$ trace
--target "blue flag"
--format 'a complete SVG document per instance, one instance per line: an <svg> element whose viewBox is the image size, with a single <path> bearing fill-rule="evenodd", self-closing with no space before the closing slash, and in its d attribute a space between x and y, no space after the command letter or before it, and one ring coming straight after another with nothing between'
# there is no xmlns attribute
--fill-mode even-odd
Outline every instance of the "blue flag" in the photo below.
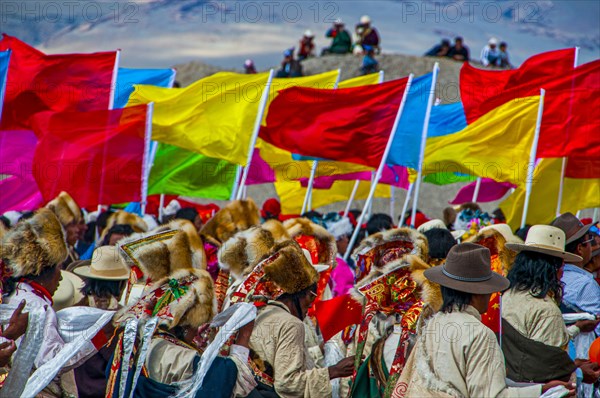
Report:
<svg viewBox="0 0 600 398"><path fill-rule="evenodd" d="M388 164L405 166L416 169L418 164L422 131L432 82L432 74L430 73L413 80L412 85L407 97L405 107L398 126L387 161ZM433 106L431 112L428 133L428 137L440 136L454 133L466 127L466 120L462 103L458 102L453 104Z"/></svg>
<svg viewBox="0 0 600 398"><path fill-rule="evenodd" d="M9 63L11 52L10 50L0 52L0 120L1 118L3 105L6 88L8 71Z"/></svg>
<svg viewBox="0 0 600 398"><path fill-rule="evenodd" d="M176 71L173 69L141 69L119 68L118 71L114 102L114 108L121 108L125 107L129 99L129 97L134 90L134 85L138 84L153 85L161 87L171 87L174 80Z"/></svg>

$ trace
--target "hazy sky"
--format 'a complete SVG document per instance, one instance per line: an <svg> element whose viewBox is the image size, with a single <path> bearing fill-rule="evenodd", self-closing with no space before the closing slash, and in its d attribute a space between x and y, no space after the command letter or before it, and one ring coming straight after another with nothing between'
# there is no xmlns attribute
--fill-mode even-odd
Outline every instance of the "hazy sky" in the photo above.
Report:
<svg viewBox="0 0 600 398"><path fill-rule="evenodd" d="M122 49L121 65L131 67L167 67L179 63L196 60L222 66L240 68L245 58L253 58L261 69L277 64L286 48L295 46L304 31L310 28L316 35L316 44L320 48L330 44L323 34L335 19L342 18L351 32L361 15L368 14L381 35L383 52L420 55L444 37L463 36L474 57L478 57L481 48L491 36L508 42L513 63L518 64L533 54L553 49L581 46L580 63L600 58L600 0L551 1L547 0L521 1L404 1L384 0L310 1L207 1L203 0L89 1L15 1L3 0L0 4L0 25L4 32L18 37L49 53L82 52Z"/></svg>

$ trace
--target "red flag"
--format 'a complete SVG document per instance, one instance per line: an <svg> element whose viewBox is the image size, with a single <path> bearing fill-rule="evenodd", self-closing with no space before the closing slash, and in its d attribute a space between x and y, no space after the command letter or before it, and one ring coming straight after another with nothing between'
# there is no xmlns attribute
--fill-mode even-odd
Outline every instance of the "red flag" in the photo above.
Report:
<svg viewBox="0 0 600 398"><path fill-rule="evenodd" d="M578 67L573 71L542 86L546 91L540 135L537 153L537 158L568 157L600 158L600 59Z"/></svg>
<svg viewBox="0 0 600 398"><path fill-rule="evenodd" d="M0 44L0 51L12 50L8 73L1 125L1 129L30 129L31 116L42 111L84 111L110 109L112 95L111 87L116 67L117 52L105 52L101 53L46 55L14 37L4 34Z"/></svg>
<svg viewBox="0 0 600 398"><path fill-rule="evenodd" d="M464 63L460 73L460 91L466 117L469 124L493 109L513 99L538 95L542 84L546 81L554 79L573 71L574 65L575 49L565 49L538 54L527 59L518 69L501 71L486 70L475 68L468 63ZM489 99L497 99L490 103Z"/></svg>
<svg viewBox="0 0 600 398"><path fill-rule="evenodd" d="M376 168L379 166L407 83L407 77L382 84L333 90L294 87L282 90L270 105L265 125L260 129L260 137L271 144L296 154L360 164Z"/></svg>
<svg viewBox="0 0 600 398"><path fill-rule="evenodd" d="M569 178L588 179L600 179L600 158L577 158L573 157L567 159L567 165L565 171L565 177Z"/></svg>
<svg viewBox="0 0 600 398"><path fill-rule="evenodd" d="M139 201L141 197L141 183L145 149L146 105L108 111L45 113L37 114L33 121L34 128L39 140L34 154L33 169L34 176L45 200L49 200L55 197L62 191L67 191L82 208L105 204Z"/></svg>
<svg viewBox="0 0 600 398"><path fill-rule="evenodd" d="M329 300L319 302L315 304L315 313L323 338L325 342L329 340L336 334L344 329L348 326L355 324L360 324L362 317L362 305L352 298L349 293Z"/></svg>

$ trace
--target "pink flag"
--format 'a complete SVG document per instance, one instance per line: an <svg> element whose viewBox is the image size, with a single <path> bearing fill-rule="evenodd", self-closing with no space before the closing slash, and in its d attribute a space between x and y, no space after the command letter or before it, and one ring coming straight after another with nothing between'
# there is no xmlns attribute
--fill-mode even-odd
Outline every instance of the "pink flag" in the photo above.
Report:
<svg viewBox="0 0 600 398"><path fill-rule="evenodd" d="M483 203L490 202L501 199L511 188L515 188L516 186L510 183L504 182L497 182L488 178L482 178L480 188L477 199L477 203ZM476 180L460 189L456 196L449 204L457 205L473 201L472 200L477 182Z"/></svg>
<svg viewBox="0 0 600 398"><path fill-rule="evenodd" d="M393 186L404 189L408 189L409 183L407 167L399 166L391 166L387 165L384 169L383 175L379 183ZM318 189L330 189L335 181L340 180L348 181L349 180L355 180L372 181L372 172L368 171L360 172L329 176L324 176L316 177L314 181L313 188ZM309 179L307 178L302 178L300 179L302 187L307 187Z"/></svg>
<svg viewBox="0 0 600 398"><path fill-rule="evenodd" d="M273 183L276 181L275 172L270 166L260 155L260 149L254 149L253 157L248 176L246 183L246 185L256 185L269 183Z"/></svg>
<svg viewBox="0 0 600 398"><path fill-rule="evenodd" d="M10 177L0 180L0 214L11 210L20 211L35 210L43 204L43 199L39 191L38 186L32 174L32 166L34 150L38 140L32 131L24 130L17 131L5 130L0 133L0 174Z"/></svg>

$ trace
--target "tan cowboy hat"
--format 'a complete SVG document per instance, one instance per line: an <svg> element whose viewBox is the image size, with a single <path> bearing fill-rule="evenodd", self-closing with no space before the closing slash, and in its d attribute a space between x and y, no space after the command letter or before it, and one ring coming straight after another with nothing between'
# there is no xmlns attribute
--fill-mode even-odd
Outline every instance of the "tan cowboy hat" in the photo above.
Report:
<svg viewBox="0 0 600 398"><path fill-rule="evenodd" d="M445 264L425 270L424 274L426 278L433 282L458 291L475 294L489 294L505 290L509 287L510 283L507 279L496 273L491 271L491 253L486 247L471 243L462 243L455 246L449 251Z"/></svg>
<svg viewBox="0 0 600 398"><path fill-rule="evenodd" d="M72 284L74 288L73 298L74 304L79 303L84 297L81 291L85 284L83 280L72 272L61 270L62 280L68 279Z"/></svg>
<svg viewBox="0 0 600 398"><path fill-rule="evenodd" d="M564 251L566 238L562 229L553 226L543 225L534 225L529 230L524 244L514 243L507 243L506 247L517 252L526 251L530 251L545 254L564 259L565 261L576 262L582 261L581 257Z"/></svg>
<svg viewBox="0 0 600 398"><path fill-rule="evenodd" d="M101 246L94 250L91 263L89 266L82 266L73 270L74 273L82 277L103 280L112 280L116 281L121 280L127 280L130 274L129 270L122 260L118 252L118 248L115 246Z"/></svg>
<svg viewBox="0 0 600 398"><path fill-rule="evenodd" d="M75 303L75 289L72 283L69 278L65 278L63 277L60 282L57 288L52 297L53 302L52 307L55 311L59 311L66 308L73 306Z"/></svg>
<svg viewBox="0 0 600 398"><path fill-rule="evenodd" d="M513 233L509 225L504 223L494 224L482 228L479 232L483 232L491 230L495 230L503 236L507 243L524 243L521 239Z"/></svg>
<svg viewBox="0 0 600 398"><path fill-rule="evenodd" d="M553 226L559 228L565 232L566 238L566 245L580 238L585 235L594 224L592 223L585 225L579 220L576 216L569 212L567 212L554 219L551 224Z"/></svg>

